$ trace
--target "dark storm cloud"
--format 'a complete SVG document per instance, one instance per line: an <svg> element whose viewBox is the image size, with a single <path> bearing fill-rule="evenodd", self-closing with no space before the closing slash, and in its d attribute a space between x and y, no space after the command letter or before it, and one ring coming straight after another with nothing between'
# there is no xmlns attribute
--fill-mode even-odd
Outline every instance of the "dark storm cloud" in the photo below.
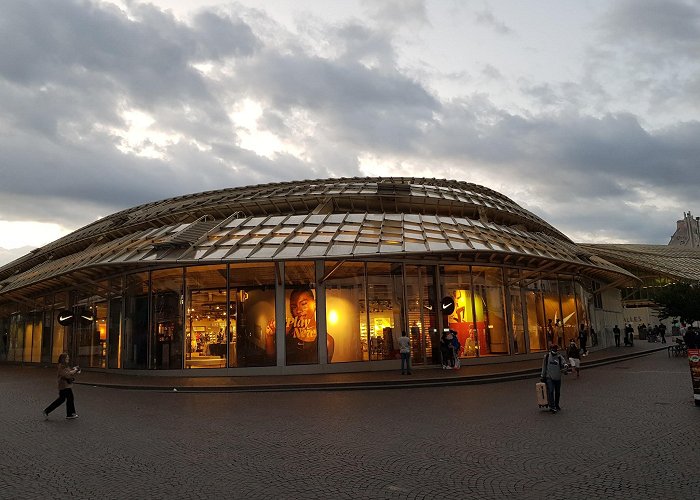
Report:
<svg viewBox="0 0 700 500"><path fill-rule="evenodd" d="M404 149L409 151L420 137L420 124L430 121L434 112L439 109L439 102L418 83L396 72L371 69L358 63L344 60L332 60L303 55L288 55L271 52L239 65L237 77L248 85L247 92L268 103L273 109L289 111L298 108L309 110L326 125L333 125L325 131L335 140L354 145L361 148L370 147L379 150Z"/></svg>

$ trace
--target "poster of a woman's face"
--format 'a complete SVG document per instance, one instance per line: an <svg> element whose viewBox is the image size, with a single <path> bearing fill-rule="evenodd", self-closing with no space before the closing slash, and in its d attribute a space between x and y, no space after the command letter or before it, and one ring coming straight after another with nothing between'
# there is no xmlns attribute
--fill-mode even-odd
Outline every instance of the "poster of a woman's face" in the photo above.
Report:
<svg viewBox="0 0 700 500"><path fill-rule="evenodd" d="M292 336L303 342L311 342L315 341L317 336L316 323L316 301L312 290L304 289L292 291L289 298L289 310L290 314L287 317L287 326L286 330L287 334Z"/></svg>
<svg viewBox="0 0 700 500"><path fill-rule="evenodd" d="M302 363L313 363L318 362L316 308L316 299L313 289L298 289L291 291L288 297L288 308L286 318L286 348L287 362L291 364ZM334 349L334 341L332 335L327 334L327 346L328 361L332 361Z"/></svg>

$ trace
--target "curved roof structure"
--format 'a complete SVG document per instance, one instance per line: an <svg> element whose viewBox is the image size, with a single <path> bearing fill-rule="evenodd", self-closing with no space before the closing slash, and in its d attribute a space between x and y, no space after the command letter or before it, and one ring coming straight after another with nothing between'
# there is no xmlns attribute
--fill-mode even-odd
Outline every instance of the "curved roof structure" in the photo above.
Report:
<svg viewBox="0 0 700 500"><path fill-rule="evenodd" d="M320 259L402 259L508 265L551 272L578 272L609 281L635 281L632 274L578 246L552 226L499 193L471 183L434 179L404 178L343 178L278 183L213 191L172 198L131 208L101 219L0 268L0 296L20 289L32 294L77 279L93 280L126 269L231 262L274 261Z"/></svg>
<svg viewBox="0 0 700 500"><path fill-rule="evenodd" d="M675 280L692 281L700 281L700 248L661 245L619 244L586 244L581 246L620 266L633 272L641 278L660 276Z"/></svg>

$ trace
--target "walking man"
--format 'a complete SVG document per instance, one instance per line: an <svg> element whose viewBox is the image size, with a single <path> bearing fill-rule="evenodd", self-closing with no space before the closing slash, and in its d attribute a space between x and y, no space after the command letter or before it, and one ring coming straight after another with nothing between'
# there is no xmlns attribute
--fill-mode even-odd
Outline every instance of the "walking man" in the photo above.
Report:
<svg viewBox="0 0 700 500"><path fill-rule="evenodd" d="M588 354L587 349L586 347L588 338L588 334L585 328L585 326L583 323L580 325L579 336L579 343L582 355L584 355L584 356Z"/></svg>
<svg viewBox="0 0 700 500"><path fill-rule="evenodd" d="M616 347L620 347L620 336L621 332L618 326L619 325L615 325L613 329L614 338Z"/></svg>
<svg viewBox="0 0 700 500"><path fill-rule="evenodd" d="M401 373L402 375L406 374L411 375L410 356L410 339L407 335L406 331L402 331L402 334L398 341L401 359Z"/></svg>
<svg viewBox="0 0 700 500"><path fill-rule="evenodd" d="M544 358L541 374L541 381L547 384L548 401L550 412L555 414L562 409L559 407L561 383L561 375L569 368L562 355L558 351L558 345L554 344Z"/></svg>

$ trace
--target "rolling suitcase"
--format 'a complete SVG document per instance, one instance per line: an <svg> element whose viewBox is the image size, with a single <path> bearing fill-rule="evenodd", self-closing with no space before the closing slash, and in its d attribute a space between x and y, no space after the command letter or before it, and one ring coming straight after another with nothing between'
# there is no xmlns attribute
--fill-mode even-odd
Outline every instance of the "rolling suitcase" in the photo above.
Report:
<svg viewBox="0 0 700 500"><path fill-rule="evenodd" d="M536 385L536 395L537 403L540 408L547 407L548 405L548 401L546 384L542 382L538 382Z"/></svg>

